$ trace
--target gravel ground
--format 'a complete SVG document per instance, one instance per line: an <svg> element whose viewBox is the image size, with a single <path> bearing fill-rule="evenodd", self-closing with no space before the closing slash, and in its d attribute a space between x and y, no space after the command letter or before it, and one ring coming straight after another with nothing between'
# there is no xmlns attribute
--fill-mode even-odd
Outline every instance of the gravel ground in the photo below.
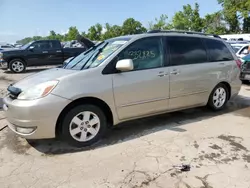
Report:
<svg viewBox="0 0 250 188"><path fill-rule="evenodd" d="M82 149L76 149L58 140L53 139L49 140L28 141L15 135L5 126L7 123L1 110L0 111L0 162L0 188L7 188L17 187L22 188L30 187L35 188L65 188L83 187L92 188L143 188L147 187L158 188L250 188L250 86L242 86L239 96L228 103L227 108L220 112L215 113L203 108L192 109L129 122L118 126L109 132L105 138L93 147ZM192 169L188 172L183 172L173 166L180 164L190 164ZM12 75L4 73L5 78L15 81L28 74ZM8 84L4 83L0 88L4 89Z"/></svg>

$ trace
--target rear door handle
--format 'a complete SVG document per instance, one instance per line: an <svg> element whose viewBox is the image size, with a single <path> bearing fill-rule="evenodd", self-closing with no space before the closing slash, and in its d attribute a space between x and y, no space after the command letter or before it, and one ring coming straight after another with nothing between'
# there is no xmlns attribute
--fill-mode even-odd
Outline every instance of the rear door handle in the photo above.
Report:
<svg viewBox="0 0 250 188"><path fill-rule="evenodd" d="M170 72L171 75L176 75L180 74L180 71L176 70L172 70L174 71Z"/></svg>
<svg viewBox="0 0 250 188"><path fill-rule="evenodd" d="M225 65L225 63L219 63L219 65Z"/></svg>
<svg viewBox="0 0 250 188"><path fill-rule="evenodd" d="M41 53L48 53L48 51L44 51Z"/></svg>
<svg viewBox="0 0 250 188"><path fill-rule="evenodd" d="M59 53L63 51L60 50L55 51Z"/></svg>

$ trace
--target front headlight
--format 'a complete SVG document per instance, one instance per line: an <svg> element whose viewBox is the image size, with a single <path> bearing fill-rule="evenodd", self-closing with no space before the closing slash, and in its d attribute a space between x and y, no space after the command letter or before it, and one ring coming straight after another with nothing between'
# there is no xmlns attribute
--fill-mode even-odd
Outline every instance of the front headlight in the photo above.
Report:
<svg viewBox="0 0 250 188"><path fill-rule="evenodd" d="M59 81L53 80L55 81L50 81L39 84L24 91L20 94L18 95L18 99L23 100L32 100L44 97L50 93L55 88Z"/></svg>

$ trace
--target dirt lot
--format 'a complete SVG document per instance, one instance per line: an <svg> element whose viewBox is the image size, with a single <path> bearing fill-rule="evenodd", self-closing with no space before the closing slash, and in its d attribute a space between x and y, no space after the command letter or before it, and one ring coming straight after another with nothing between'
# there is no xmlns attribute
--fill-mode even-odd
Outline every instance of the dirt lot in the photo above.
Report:
<svg viewBox="0 0 250 188"><path fill-rule="evenodd" d="M242 86L240 95L228 104L227 109L219 113L213 113L204 108L193 109L130 122L119 126L109 132L107 136L101 142L90 148L82 149L76 149L56 140L27 141L15 136L7 127L0 131L0 188L11 187L83 187L90 188L94 187L121 188L153 187L164 188L250 188L250 86ZM30 70L27 74L15 75L0 72L1 77L0 84L1 95L3 95L7 85L12 82L35 72ZM190 164L192 169L188 172L182 172L172 166L180 164ZM7 124L0 109L0 128Z"/></svg>

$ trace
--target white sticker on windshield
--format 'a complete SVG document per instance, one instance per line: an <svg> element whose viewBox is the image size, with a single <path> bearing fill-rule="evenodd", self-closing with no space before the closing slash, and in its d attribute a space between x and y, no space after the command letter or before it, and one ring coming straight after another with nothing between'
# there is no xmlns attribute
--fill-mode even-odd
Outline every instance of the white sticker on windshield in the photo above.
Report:
<svg viewBox="0 0 250 188"><path fill-rule="evenodd" d="M117 40L119 41L115 41L111 44L118 44L122 45L126 43L128 41Z"/></svg>

